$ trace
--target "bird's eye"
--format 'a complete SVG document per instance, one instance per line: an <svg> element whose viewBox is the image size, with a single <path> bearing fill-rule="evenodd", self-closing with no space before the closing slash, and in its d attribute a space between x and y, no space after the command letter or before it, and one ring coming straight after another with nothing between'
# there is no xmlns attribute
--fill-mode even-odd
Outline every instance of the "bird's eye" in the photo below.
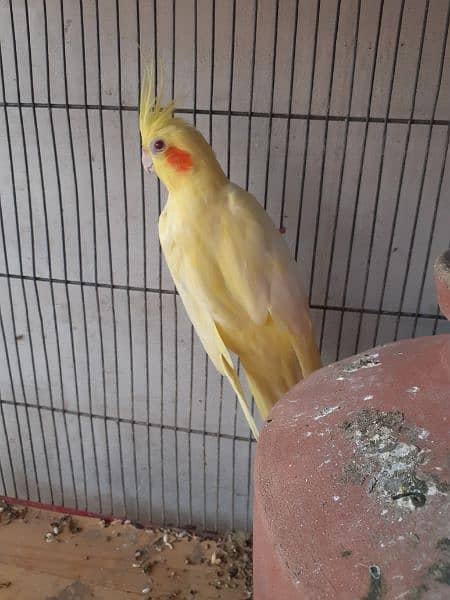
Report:
<svg viewBox="0 0 450 600"><path fill-rule="evenodd" d="M166 145L163 139L156 139L152 141L151 146L151 150L153 154L161 153L162 152L166 149Z"/></svg>

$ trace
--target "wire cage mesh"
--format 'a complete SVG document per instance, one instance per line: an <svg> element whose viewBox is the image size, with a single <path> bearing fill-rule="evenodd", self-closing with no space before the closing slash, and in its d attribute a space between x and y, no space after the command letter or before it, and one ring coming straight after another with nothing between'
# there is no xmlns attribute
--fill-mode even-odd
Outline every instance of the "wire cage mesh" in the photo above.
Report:
<svg viewBox="0 0 450 600"><path fill-rule="evenodd" d="M448 161L450 126L450 91L449 3L444 0L226 0L114 0L4 0L0 4L1 39L0 184L1 201L0 298L0 494L140 520L176 524L193 523L207 529L250 528L253 444L233 395L208 362L175 291L159 249L157 221L165 193L155 180L142 176L136 105L145 57L164 64L166 96L176 98L179 112L206 135L231 179L253 192L286 236L309 294L317 335L325 363L398 338L449 332L449 324L438 314L430 267L436 255L450 244L450 172Z"/></svg>

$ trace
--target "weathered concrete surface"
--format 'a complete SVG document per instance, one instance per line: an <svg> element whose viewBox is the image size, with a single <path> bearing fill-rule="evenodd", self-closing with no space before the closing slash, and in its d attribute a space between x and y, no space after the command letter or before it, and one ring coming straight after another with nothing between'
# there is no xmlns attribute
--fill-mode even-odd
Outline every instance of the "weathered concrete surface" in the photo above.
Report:
<svg viewBox="0 0 450 600"><path fill-rule="evenodd" d="M254 568L254 600L291 599L439 599L450 598L450 336L444 335L390 344L326 367L295 387L274 409L258 444L255 468Z"/></svg>

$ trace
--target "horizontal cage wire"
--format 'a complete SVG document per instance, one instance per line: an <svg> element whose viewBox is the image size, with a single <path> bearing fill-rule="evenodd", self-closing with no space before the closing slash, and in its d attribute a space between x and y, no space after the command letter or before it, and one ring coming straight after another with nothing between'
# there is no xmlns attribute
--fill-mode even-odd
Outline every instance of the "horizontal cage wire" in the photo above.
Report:
<svg viewBox="0 0 450 600"><path fill-rule="evenodd" d="M287 240L309 296L317 338L325 364L395 339L450 332L449 324L439 314L433 285L432 262L450 243L450 174L448 155L450 132L450 4L445 0L239 0L172 0L6 0L1 3L0 220L2 244L0 251L0 495L141 521L180 525L194 524L204 529L251 528L253 442L230 387L209 363L189 321L162 258L157 231L158 216L165 202L165 189L141 169L138 118L139 90L146 60L163 67L165 99L175 98L178 112L201 131L213 147L228 177L256 195Z"/></svg>

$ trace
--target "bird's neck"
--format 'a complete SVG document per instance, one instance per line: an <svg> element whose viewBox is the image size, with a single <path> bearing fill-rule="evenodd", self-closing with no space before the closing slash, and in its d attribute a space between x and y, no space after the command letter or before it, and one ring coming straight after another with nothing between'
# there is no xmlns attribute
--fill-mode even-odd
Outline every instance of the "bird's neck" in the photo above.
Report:
<svg viewBox="0 0 450 600"><path fill-rule="evenodd" d="M218 163L212 165L206 164L194 164L193 168L189 172L183 173L173 173L164 178L163 184L166 186L171 197L183 196L187 194L190 196L213 197L228 183L228 180L220 167Z"/></svg>

